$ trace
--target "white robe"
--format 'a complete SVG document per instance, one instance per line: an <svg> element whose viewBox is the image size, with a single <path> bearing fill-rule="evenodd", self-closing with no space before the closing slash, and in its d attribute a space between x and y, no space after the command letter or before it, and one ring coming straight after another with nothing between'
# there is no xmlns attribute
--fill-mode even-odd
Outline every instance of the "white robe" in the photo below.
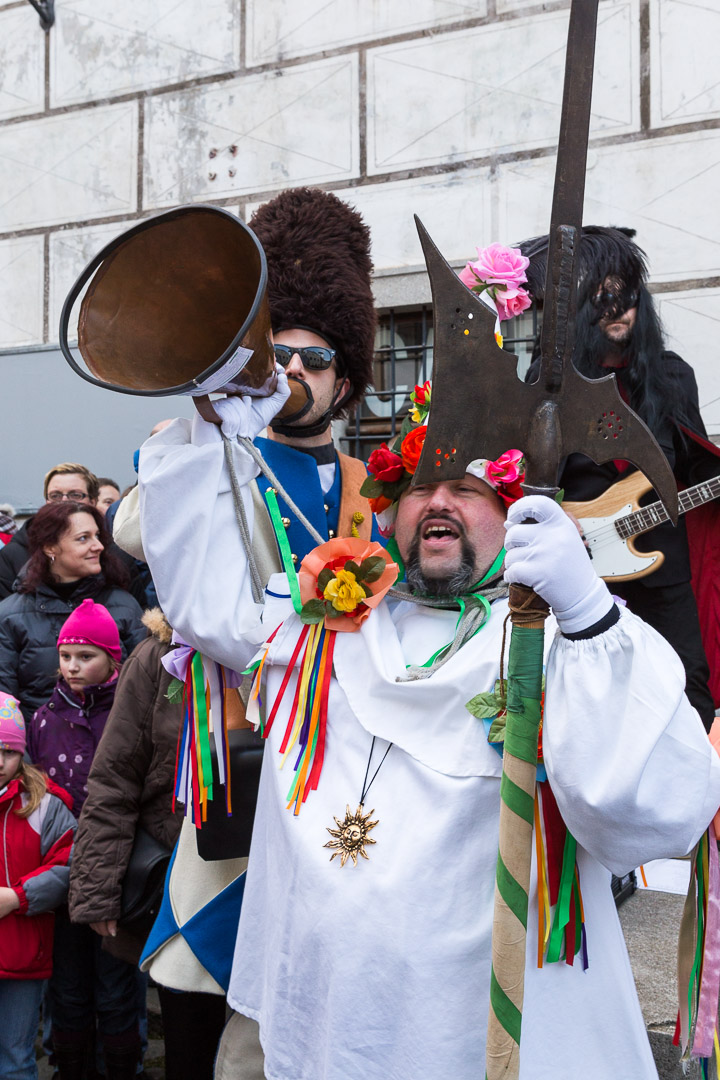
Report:
<svg viewBox="0 0 720 1080"><path fill-rule="evenodd" d="M358 632L337 635L325 761L318 791L311 792L298 817L285 808L292 763L280 772L278 751L293 696L293 678L268 741L228 1001L234 1009L259 1020L268 1080L475 1080L482 1075L489 994L491 924L498 827L501 760L464 704L476 693L491 689L497 676L505 602L496 603L486 627L427 681L396 683L408 663L422 663L452 637L457 615L384 601ZM547 772L563 818L577 841L590 964L536 966L537 904L534 870L531 889L521 1052L521 1080L550 1080L582 1074L585 1080L656 1076L610 887L610 870L620 874L649 859L682 855L692 848L720 803L720 763L683 691L684 673L678 657L659 635L625 610L616 626L593 639L577 642L546 632L547 674L543 743ZM287 599L270 596L259 628L260 608L238 597L239 558L218 441L202 431L199 449L165 431L167 442L140 456L144 545L164 610L185 639L235 667L245 664L263 638L285 618L269 652L266 701L273 702L301 626ZM343 866L323 847L334 818L358 803L373 735L378 736L371 775L391 740L393 744L365 803L378 820L369 860ZM288 594L280 575L267 586L272 594ZM232 557L233 584L229 589L223 560ZM181 527L168 512L182 500ZM180 529L186 546L170 555Z"/></svg>

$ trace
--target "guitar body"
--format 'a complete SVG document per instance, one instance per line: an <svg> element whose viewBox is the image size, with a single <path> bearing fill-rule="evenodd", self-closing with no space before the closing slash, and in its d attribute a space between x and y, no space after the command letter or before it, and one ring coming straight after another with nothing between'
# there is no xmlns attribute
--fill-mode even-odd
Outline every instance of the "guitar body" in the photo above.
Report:
<svg viewBox="0 0 720 1080"><path fill-rule="evenodd" d="M661 566L665 556L661 551L649 552L638 551L632 538L624 539L616 529L615 522L640 509L639 501L651 488L651 484L641 472L635 471L594 500L583 502L565 501L562 507L578 519L587 538L595 570L604 580L620 582L632 580L648 575Z"/></svg>

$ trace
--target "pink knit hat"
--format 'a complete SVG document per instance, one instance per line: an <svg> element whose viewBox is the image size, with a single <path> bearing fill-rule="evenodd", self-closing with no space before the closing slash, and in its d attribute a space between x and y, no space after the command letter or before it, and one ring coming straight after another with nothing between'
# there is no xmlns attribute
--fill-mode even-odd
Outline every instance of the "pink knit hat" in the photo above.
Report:
<svg viewBox="0 0 720 1080"><path fill-rule="evenodd" d="M108 610L103 605L96 603L91 599L85 599L72 613L62 627L58 639L58 647L64 644L89 644L102 649L119 663L121 659L121 648L118 627Z"/></svg>
<svg viewBox="0 0 720 1080"><path fill-rule="evenodd" d="M0 749L24 753L26 748L26 732L24 719L19 707L19 702L9 694L0 691Z"/></svg>

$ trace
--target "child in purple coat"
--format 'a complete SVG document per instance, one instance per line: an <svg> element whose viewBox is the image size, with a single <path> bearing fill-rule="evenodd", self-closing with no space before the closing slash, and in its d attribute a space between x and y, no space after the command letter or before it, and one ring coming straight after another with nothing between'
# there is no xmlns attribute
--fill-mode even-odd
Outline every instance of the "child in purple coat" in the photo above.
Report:
<svg viewBox="0 0 720 1080"><path fill-rule="evenodd" d="M101 949L101 938L88 926L71 924L66 907L57 912L54 949L54 970L48 987L55 1059L61 1080L82 1075L93 1057L96 1032L102 1044L108 1080L134 1077L140 1046L135 967ZM74 816L79 817L87 792L89 770L113 702L121 656L118 626L106 608L88 598L66 619L58 638L60 676L49 702L36 711L30 726L28 750L31 760L74 797Z"/></svg>
<svg viewBox="0 0 720 1080"><path fill-rule="evenodd" d="M40 767L73 797L73 813L78 819L87 794L87 782L91 764L113 703L121 657L121 651L118 627L106 608L87 598L69 617L60 631L58 642L60 676L49 701L38 709L32 719L28 741L28 752L34 764Z"/></svg>

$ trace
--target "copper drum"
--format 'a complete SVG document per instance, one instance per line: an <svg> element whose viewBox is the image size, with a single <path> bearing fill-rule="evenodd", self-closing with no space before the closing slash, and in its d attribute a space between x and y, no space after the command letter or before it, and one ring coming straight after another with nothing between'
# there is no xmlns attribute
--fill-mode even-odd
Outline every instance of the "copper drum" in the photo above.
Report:
<svg viewBox="0 0 720 1080"><path fill-rule="evenodd" d="M60 337L62 352L75 371L90 382L124 393L148 396L191 394L207 419L214 419L207 393L254 393L264 396L273 392L277 383L266 289L267 273L264 251L253 232L235 215L212 205L183 206L138 224L106 246L85 269L65 302L61 320ZM67 330L72 308L87 282L87 290L81 304L77 328L78 346L88 372L78 366L67 344ZM286 415L298 412L306 395L299 387L282 412Z"/></svg>

